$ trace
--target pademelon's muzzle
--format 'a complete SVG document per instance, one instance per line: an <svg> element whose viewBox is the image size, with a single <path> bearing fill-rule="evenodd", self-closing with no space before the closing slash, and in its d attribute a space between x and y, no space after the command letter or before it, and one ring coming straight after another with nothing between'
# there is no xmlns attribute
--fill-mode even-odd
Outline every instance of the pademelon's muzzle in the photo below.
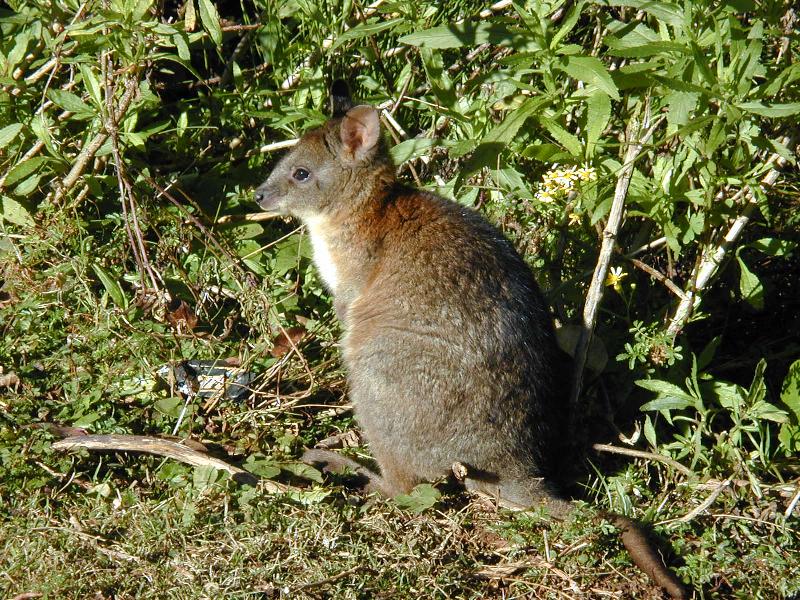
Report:
<svg viewBox="0 0 800 600"><path fill-rule="evenodd" d="M265 184L261 186L255 191L254 198L257 204L265 211L278 211L281 195L279 191L273 187Z"/></svg>

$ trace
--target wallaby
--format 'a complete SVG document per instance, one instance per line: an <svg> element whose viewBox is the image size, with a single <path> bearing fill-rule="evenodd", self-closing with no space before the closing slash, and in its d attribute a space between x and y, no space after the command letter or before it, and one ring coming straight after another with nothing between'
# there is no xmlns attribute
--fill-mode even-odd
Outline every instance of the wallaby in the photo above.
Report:
<svg viewBox="0 0 800 600"><path fill-rule="evenodd" d="M257 190L254 198L263 209L293 216L303 221L312 241L314 262L333 297L336 312L343 325L342 353L348 375L349 393L356 416L380 470L380 476L332 451L308 450L303 460L334 470L350 467L368 479L368 489L390 496L408 492L418 483L448 477L455 463L466 468L464 487L497 497L504 505L527 508L544 502L553 518L565 518L573 505L558 494L556 466L566 418L569 383L562 374L564 358L557 346L551 315L528 266L505 237L475 211L431 193L400 185L382 142L379 112L369 105L353 106L341 84L333 89L333 119L304 135ZM623 541L637 565L675 598L687 597L682 584L666 569L637 524L619 515L606 515L622 530Z"/></svg>

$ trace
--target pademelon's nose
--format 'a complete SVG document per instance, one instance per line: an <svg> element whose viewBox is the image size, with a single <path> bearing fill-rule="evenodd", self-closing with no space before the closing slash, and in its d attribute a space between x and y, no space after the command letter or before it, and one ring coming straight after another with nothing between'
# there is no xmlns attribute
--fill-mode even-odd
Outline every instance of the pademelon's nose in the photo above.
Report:
<svg viewBox="0 0 800 600"><path fill-rule="evenodd" d="M279 194L268 185L265 184L256 189L254 196L254 200L263 210L275 210L278 203Z"/></svg>

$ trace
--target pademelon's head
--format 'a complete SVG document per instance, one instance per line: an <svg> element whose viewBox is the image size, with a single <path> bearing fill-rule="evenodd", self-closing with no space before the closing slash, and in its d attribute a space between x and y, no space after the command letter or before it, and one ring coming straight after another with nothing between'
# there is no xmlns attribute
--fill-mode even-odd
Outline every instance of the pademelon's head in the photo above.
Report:
<svg viewBox="0 0 800 600"><path fill-rule="evenodd" d="M321 127L306 133L292 149L277 164L267 179L255 192L255 199L262 209L295 216L307 220L345 208L369 195L376 185L393 178L393 170L383 149L379 114L375 108L367 105L350 107L341 118L334 118Z"/></svg>

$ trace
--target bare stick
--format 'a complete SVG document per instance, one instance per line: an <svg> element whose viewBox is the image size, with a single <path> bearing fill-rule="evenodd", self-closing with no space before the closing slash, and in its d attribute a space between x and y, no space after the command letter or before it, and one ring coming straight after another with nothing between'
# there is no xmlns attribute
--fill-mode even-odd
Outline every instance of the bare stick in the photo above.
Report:
<svg viewBox="0 0 800 600"><path fill-rule="evenodd" d="M630 121L626 135L627 148L618 178L613 201L607 223L604 229L600 252L588 293L583 314L583 327L576 347L574 376L570 404L572 431L577 431L578 399L581 393L583 373L587 358L588 350L594 330L604 289L604 285L615 246L617 234L621 225L625 201L636 158L639 154L643 145L647 143L656 127L661 123L663 117L659 119L651 126L650 121L650 109L648 101L645 106L641 124L636 118Z"/></svg>
<svg viewBox="0 0 800 600"><path fill-rule="evenodd" d="M677 520L685 523L692 520L711 506L719 495L728 487L732 484L730 479L726 479L718 484L705 500L697 507L682 517Z"/></svg>
<svg viewBox="0 0 800 600"><path fill-rule="evenodd" d="M112 80L112 65L110 52L106 52L102 61L106 106L105 129L109 136L112 144L112 151L118 183L121 204L126 231L140 274L142 286L146 289L145 276L149 276L153 291L158 289L158 277L150 265L141 230L138 222L137 209L131 184L127 177L119 148L118 137L118 122L113 100L115 86ZM136 79L132 77L125 82L126 89L138 89L138 83Z"/></svg>
<svg viewBox="0 0 800 600"><path fill-rule="evenodd" d="M258 152L265 153L270 152L287 148L292 147L298 143L299 139L295 138L295 139L284 140L265 145L260 148Z"/></svg>
<svg viewBox="0 0 800 600"><path fill-rule="evenodd" d="M67 175L63 178L54 195L52 203L56 204L61 201L64 197L74 186L85 170L88 164L107 139L109 135L107 131L103 128L81 151L76 158L72 168ZM120 100L118 107L117 116L116 120L119 121L129 107L138 89L136 86L130 86Z"/></svg>
<svg viewBox="0 0 800 600"><path fill-rule="evenodd" d="M664 236L662 236L626 254L626 257L633 257L648 250L654 249L662 246L666 244L667 238Z"/></svg>
<svg viewBox="0 0 800 600"><path fill-rule="evenodd" d="M800 500L800 487L799 485L797 491L789 504L784 514L786 518L789 518L792 514L795 508Z"/></svg>
<svg viewBox="0 0 800 600"><path fill-rule="evenodd" d="M731 200L746 198L746 203L740 215L736 218L720 243L714 248L704 253L698 269L696 278L677 307L667 330L670 336L675 337L683 328L688 320L695 305L700 299L699 293L703 291L718 269L730 248L734 244L749 221L752 214L757 205L752 188L748 186L738 192ZM775 163L776 168L771 169L762 179L760 185L762 189L773 185L779 177L779 170L788 162L782 157L774 153L766 163Z"/></svg>
<svg viewBox="0 0 800 600"><path fill-rule="evenodd" d="M686 296L684 292L670 279L668 278L661 272L640 260L635 258L628 258L629 261L636 267L645 272L658 281L662 283L674 294L679 298L683 300Z"/></svg>
<svg viewBox="0 0 800 600"><path fill-rule="evenodd" d="M348 569L330 577L298 585L292 589L292 592L296 593L303 590L307 590L329 584L339 580L367 567L364 565L358 565L349 569Z"/></svg>
<svg viewBox="0 0 800 600"><path fill-rule="evenodd" d="M617 454L661 462L684 474L688 477L692 477L694 474L689 468L668 457L662 455L634 449L615 446L607 444L603 444L597 443L592 446L595 451L604 452Z"/></svg>
<svg viewBox="0 0 800 600"><path fill-rule="evenodd" d="M228 214L220 216L215 223L217 225L233 222L258 222L270 220L278 218L282 215L278 213L272 212L260 212L258 213L234 214Z"/></svg>
<svg viewBox="0 0 800 600"><path fill-rule="evenodd" d="M269 493L282 493L288 490L289 486L268 480L262 480L253 474L240 468L180 443L151 436L110 434L111 435L96 435L74 436L57 441L52 444L53 448L62 451L68 451L76 449L85 449L95 451L108 451L141 452L166 457L196 467L209 467L228 472L235 481L245 484L253 484L260 481Z"/></svg>

